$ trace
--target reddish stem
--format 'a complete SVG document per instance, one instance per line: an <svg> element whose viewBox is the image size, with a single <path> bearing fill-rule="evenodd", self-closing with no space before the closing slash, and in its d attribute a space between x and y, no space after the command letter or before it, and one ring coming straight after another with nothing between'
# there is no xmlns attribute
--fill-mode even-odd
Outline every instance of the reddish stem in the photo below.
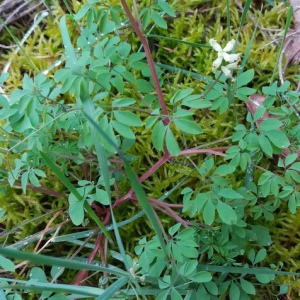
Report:
<svg viewBox="0 0 300 300"><path fill-rule="evenodd" d="M168 125L170 121L168 116L169 116L168 112L162 91L160 86L158 77L155 68L150 49L148 43L147 39L141 30L133 16L125 0L121 0L122 5L126 14L130 21L134 30L138 36L140 40L143 45L146 55L150 70L152 75L153 81L163 114L165 117L163 120L164 125Z"/></svg>
<svg viewBox="0 0 300 300"><path fill-rule="evenodd" d="M166 162L172 158L176 157L174 156L173 156L166 151L163 156L163 157L158 160L155 164L138 179L140 183L144 181L148 178L158 169ZM180 152L178 156L184 156L194 154L212 154L220 156L226 157L226 154L223 153L218 151L220 148L207 149L202 149L192 148L190 149L184 150ZM132 199L134 191L133 189L130 189L127 194L120 198L114 203L113 207L117 207L118 206L124 202L130 199ZM225 151L228 147L222 147Z"/></svg>

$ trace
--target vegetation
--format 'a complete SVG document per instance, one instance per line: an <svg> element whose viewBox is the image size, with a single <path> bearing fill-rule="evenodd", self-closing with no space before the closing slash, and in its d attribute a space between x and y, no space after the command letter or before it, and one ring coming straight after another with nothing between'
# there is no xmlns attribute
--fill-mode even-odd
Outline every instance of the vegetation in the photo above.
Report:
<svg viewBox="0 0 300 300"><path fill-rule="evenodd" d="M57 2L52 3L50 15L43 13L20 41L17 49L7 53L1 63L9 69L0 76L2 92L0 96L1 142L1 231L0 264L2 271L0 281L0 294L2 299L173 299L283 299L287 297L297 297L299 290L297 279L299 192L300 177L299 146L300 142L298 77L293 66L285 70L285 76L278 67L293 11L288 4L267 2L259 9L248 0L242 8L227 0L216 6L209 2L203 9L197 1L139 3L122 1L113 3L88 0L84 4L64 2L68 12ZM277 43L266 45L270 36L265 28L278 27L278 15L283 31ZM17 40L15 28L4 26L12 39Z"/></svg>

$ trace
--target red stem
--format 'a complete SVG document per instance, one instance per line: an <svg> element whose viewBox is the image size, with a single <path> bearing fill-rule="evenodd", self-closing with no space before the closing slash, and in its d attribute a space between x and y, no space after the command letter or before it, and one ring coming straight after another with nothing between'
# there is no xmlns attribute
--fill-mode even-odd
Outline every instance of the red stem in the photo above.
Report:
<svg viewBox="0 0 300 300"><path fill-rule="evenodd" d="M125 0L121 0L122 5L126 14L129 19L134 30L138 36L140 40L143 45L146 55L150 70L152 75L153 81L163 114L165 117L163 120L164 125L168 125L170 121L168 116L169 116L168 112L162 91L160 86L159 81L151 54L147 39L139 27L130 10Z"/></svg>

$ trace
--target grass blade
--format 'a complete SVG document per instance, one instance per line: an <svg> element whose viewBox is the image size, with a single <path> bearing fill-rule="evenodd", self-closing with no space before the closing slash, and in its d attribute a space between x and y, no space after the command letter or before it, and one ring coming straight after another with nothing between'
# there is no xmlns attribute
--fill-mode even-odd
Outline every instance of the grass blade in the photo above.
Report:
<svg viewBox="0 0 300 300"><path fill-rule="evenodd" d="M57 258L44 255L40 254L35 254L28 252L18 250L14 248L9 247L5 248L0 246L0 254L4 256L10 257L15 259L19 259L25 261L30 261L34 263L39 264L51 266L58 266L71 269L78 270L86 270L102 272L110 273L117 276L131 276L127 272L115 267L105 267L98 265L75 261L76 260L69 260L61 258Z"/></svg>

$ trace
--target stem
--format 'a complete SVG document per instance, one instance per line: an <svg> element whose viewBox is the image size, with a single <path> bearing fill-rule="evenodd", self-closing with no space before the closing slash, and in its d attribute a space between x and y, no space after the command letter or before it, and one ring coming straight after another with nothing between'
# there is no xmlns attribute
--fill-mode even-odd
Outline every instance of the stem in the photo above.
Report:
<svg viewBox="0 0 300 300"><path fill-rule="evenodd" d="M155 68L151 53L146 36L144 35L130 11L128 6L125 0L121 0L121 3L123 7L125 12L131 23L134 30L138 36L140 40L143 45L145 51L148 64L152 75L153 81L163 114L166 118L163 121L164 125L168 125L170 121L168 112L159 81Z"/></svg>
<svg viewBox="0 0 300 300"><path fill-rule="evenodd" d="M140 183L144 181L148 178L159 168L166 162L176 156L173 156L167 152L165 152L164 156L158 161L147 171L138 179ZM225 157L227 156L226 154L215 150L220 148L206 149L202 149L192 148L190 149L184 150L180 152L178 156L182 156L194 154L212 154ZM125 202L130 199L133 199L133 194L134 192L132 188L131 188L126 195L125 195L121 198L120 198L114 203L113 207L118 207L121 203Z"/></svg>

